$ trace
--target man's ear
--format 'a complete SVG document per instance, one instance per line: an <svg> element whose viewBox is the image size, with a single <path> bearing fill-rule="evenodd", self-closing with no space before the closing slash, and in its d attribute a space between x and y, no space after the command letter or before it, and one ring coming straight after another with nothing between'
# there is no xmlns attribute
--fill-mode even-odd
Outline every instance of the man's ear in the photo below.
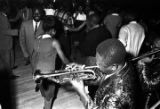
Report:
<svg viewBox="0 0 160 109"><path fill-rule="evenodd" d="M112 71L114 71L118 69L118 65L114 64L112 66Z"/></svg>

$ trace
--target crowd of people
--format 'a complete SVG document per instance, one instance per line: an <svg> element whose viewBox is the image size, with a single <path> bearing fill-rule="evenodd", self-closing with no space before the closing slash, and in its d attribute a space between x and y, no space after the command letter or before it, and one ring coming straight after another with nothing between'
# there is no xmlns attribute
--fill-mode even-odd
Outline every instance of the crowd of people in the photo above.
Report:
<svg viewBox="0 0 160 109"><path fill-rule="evenodd" d="M153 105L159 97L159 89L158 87L160 79L159 74L159 58L158 53L152 54L135 61L130 61L144 53L154 50L159 50L160 42L159 34L156 27L159 24L152 23L148 20L142 18L134 11L129 9L126 11L119 8L113 8L104 12L100 12L89 7L85 7L79 6L76 11L74 10L70 11L69 7L67 11L65 7L59 7L53 2L46 3L44 6L37 4L31 8L27 4L23 4L13 19L8 17L9 13L8 6L3 0L0 4L0 59L3 60L4 65L12 72L15 66L14 53L13 44L13 38L18 37L21 50L25 59L25 65L31 64L32 74L38 73L45 74L53 73L55 70L64 68L64 66L70 64L92 66L97 65L100 71L101 72L95 72L97 76L96 80L87 81L74 79L69 82L78 94L86 109L147 109ZM46 78L36 80L36 91L40 90L41 94L44 99L44 109L51 109L56 96L55 92L59 86L53 81ZM16 22L20 18L21 22L16 30L11 28L11 22ZM155 102L148 103L148 96L153 93L157 96L152 98ZM154 66L155 70L147 70ZM88 91L86 91L86 86L88 87ZM0 102L3 109L3 104Z"/></svg>

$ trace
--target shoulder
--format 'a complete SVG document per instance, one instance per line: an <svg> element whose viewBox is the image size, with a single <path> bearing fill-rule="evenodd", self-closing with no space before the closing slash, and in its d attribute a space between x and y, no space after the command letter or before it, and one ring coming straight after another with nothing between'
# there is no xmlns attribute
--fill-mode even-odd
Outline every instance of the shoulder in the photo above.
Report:
<svg viewBox="0 0 160 109"><path fill-rule="evenodd" d="M126 33L129 27L130 29L130 25L128 24L123 25L120 29L120 31L126 31Z"/></svg>

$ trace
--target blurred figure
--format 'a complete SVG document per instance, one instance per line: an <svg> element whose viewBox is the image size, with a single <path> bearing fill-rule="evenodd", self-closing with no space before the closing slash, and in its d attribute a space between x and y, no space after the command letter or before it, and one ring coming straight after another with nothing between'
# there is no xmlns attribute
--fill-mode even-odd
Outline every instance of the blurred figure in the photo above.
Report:
<svg viewBox="0 0 160 109"><path fill-rule="evenodd" d="M100 18L97 14L93 13L95 14L91 14L87 19L86 24L87 25L86 30L87 31L85 35L85 37L84 36L80 36L85 38L84 39L81 42L78 46L77 48L79 48L79 52L78 50L76 51L75 49L75 55L77 56L73 56L76 58L74 58L76 62L83 64L89 65L93 65L95 64L95 60L92 58L95 57L96 53L96 48L98 45L99 44L103 41L109 38L111 38L111 34L109 32L105 27L100 25ZM88 87L89 91L89 93L91 96L93 98L95 94L96 89L97 91L97 87L96 85L94 86L90 86Z"/></svg>
<svg viewBox="0 0 160 109"><path fill-rule="evenodd" d="M139 95L141 92L140 88L138 86L138 79L136 73L134 73L134 70L131 64L130 64L125 61L126 53L125 47L123 45L119 40L115 39L108 39L99 44L96 50L96 63L99 68L101 71L98 75L95 81L98 85L99 86L95 94L94 101L89 96L84 88L84 86L83 81L79 80L72 80L71 82L80 96L80 98L84 105L86 109L144 109L140 106L143 104L139 105L138 104L141 96Z"/></svg>
<svg viewBox="0 0 160 109"><path fill-rule="evenodd" d="M160 87L159 89L160 83L160 73L159 75L160 68L159 70L160 66L160 52L157 52L157 53L143 57L142 59L138 60L137 65L139 73L139 77L141 81L142 87L145 93L146 101L145 107L146 109L149 108L159 100L160 94L159 95ZM153 40L152 45L152 50L146 53L147 55L147 53L151 53L153 50L153 52L157 50L160 50L160 39L159 37L155 37Z"/></svg>
<svg viewBox="0 0 160 109"><path fill-rule="evenodd" d="M43 74L54 73L55 69L55 63L57 55L58 53L58 55L64 64L65 64L69 63L68 59L65 56L61 49L61 47L59 43L55 38L56 32L59 25L57 25L57 22L55 17L51 16L46 16L44 19L42 27L43 27L44 33L44 34L38 36L36 40L35 41L34 46L34 50L32 58L32 62L34 69L34 73L39 72ZM52 104L56 97L56 91L58 87L55 83L48 79L43 79L37 84L37 88L39 88L43 97L44 97L44 108L42 109L52 109Z"/></svg>
<svg viewBox="0 0 160 109"><path fill-rule="evenodd" d="M5 62L3 58L0 56L0 84L1 88L0 93L0 108L3 109L16 109L16 101L17 100L13 99L13 97L15 93L15 91L12 83L14 82L10 80L13 78L11 78L11 74L12 72L8 66Z"/></svg>
<svg viewBox="0 0 160 109"><path fill-rule="evenodd" d="M7 17L7 16L9 13L9 8L6 3L7 2L1 1L0 4L0 55L3 59L9 68L14 68L14 60L13 45L13 38L11 37L16 36L18 35L18 30L16 29L11 29L11 26L9 21Z"/></svg>
<svg viewBox="0 0 160 109"><path fill-rule="evenodd" d="M33 19L32 18L32 11L28 3L23 1L22 2L20 5L20 8L15 18L10 19L10 21L15 22L20 19L23 21L21 22L25 21Z"/></svg>
<svg viewBox="0 0 160 109"><path fill-rule="evenodd" d="M73 3L72 5L73 1L74 0L55 0L55 2L54 2L57 9L61 9L67 12L69 12L73 13Z"/></svg>
<svg viewBox="0 0 160 109"><path fill-rule="evenodd" d="M19 38L21 48L26 61L25 65L26 64L27 66L30 62L33 52L34 41L39 35L43 34L42 24L42 20L41 20L44 13L43 12L42 8L39 6L35 6L33 9L33 18L34 19L23 22L20 29Z"/></svg>
<svg viewBox="0 0 160 109"><path fill-rule="evenodd" d="M98 44L105 40L112 37L111 36L111 35L108 30L104 27L100 25L100 18L97 14L94 14L90 15L87 19L87 32L84 40L80 45L80 50L83 56L95 56L96 52L96 48Z"/></svg>
<svg viewBox="0 0 160 109"><path fill-rule="evenodd" d="M118 11L114 10L110 11L109 11L105 17L103 21L103 23L105 26L110 32L112 36L112 38L118 38L118 36L119 30L122 24L122 18Z"/></svg>

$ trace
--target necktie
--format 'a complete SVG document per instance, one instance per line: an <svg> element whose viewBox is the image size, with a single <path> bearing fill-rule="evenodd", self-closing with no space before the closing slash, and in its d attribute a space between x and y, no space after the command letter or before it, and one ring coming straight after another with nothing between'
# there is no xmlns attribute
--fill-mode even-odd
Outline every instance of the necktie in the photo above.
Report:
<svg viewBox="0 0 160 109"><path fill-rule="evenodd" d="M35 28L34 34L36 35L36 34L38 27L38 23L36 21Z"/></svg>

